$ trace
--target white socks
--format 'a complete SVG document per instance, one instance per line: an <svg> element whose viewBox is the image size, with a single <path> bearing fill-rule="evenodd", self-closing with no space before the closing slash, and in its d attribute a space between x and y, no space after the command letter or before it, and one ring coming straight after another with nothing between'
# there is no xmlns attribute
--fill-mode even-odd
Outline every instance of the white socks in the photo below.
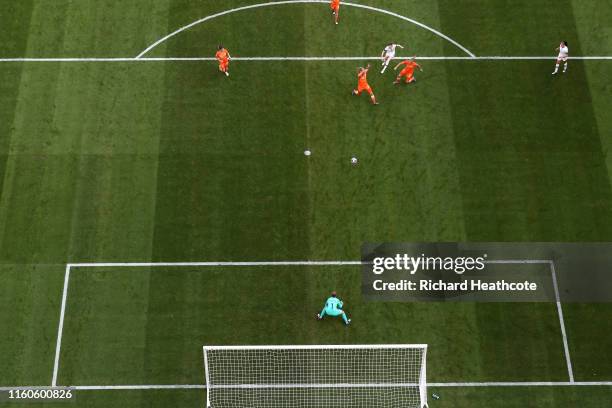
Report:
<svg viewBox="0 0 612 408"><path fill-rule="evenodd" d="M565 61L563 69L563 73L567 72L568 67L568 63L566 62ZM553 73L553 75L558 73L559 69L559 64L556 64L555 69Z"/></svg>

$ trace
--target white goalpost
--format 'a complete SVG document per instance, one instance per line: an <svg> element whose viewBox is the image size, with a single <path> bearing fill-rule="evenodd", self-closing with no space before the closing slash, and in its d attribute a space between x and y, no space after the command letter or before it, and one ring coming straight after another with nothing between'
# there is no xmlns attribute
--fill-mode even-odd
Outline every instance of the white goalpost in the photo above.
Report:
<svg viewBox="0 0 612 408"><path fill-rule="evenodd" d="M400 408L422 408L427 406L426 355L428 345L419 344L415 345L323 345L301 346L203 346L207 396L206 400L207 408L296 408Z"/></svg>

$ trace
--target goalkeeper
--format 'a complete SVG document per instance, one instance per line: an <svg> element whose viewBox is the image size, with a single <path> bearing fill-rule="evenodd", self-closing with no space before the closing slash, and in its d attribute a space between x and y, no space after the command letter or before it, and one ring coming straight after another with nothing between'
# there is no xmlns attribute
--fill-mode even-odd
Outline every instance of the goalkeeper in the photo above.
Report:
<svg viewBox="0 0 612 408"><path fill-rule="evenodd" d="M332 295L326 300L323 310L317 315L317 319L322 320L326 314L333 317L341 316L345 324L349 325L351 321L347 316L343 309L343 303L337 296L335 291L330 294Z"/></svg>

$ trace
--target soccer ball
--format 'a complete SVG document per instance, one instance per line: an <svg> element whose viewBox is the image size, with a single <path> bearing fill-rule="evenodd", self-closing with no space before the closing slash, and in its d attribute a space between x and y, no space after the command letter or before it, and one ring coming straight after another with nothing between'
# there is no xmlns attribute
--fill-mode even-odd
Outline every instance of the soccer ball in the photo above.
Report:
<svg viewBox="0 0 612 408"><path fill-rule="evenodd" d="M305 156L309 156L311 155L311 151L310 150L306 150L305 152L304 150L304 154Z"/></svg>
<svg viewBox="0 0 612 408"><path fill-rule="evenodd" d="M351 164L355 165L358 164L358 159L356 157L352 157L351 160Z"/></svg>

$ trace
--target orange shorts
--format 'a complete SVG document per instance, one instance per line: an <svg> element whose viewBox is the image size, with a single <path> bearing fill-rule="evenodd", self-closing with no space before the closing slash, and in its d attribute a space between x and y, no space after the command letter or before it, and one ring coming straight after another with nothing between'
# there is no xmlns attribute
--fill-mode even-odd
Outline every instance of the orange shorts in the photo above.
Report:
<svg viewBox="0 0 612 408"><path fill-rule="evenodd" d="M219 62L219 69L223 71L227 70L229 66L229 60L224 60Z"/></svg>
<svg viewBox="0 0 612 408"><path fill-rule="evenodd" d="M330 6L331 10L337 13L339 11L340 5L341 4L330 4Z"/></svg>
<svg viewBox="0 0 612 408"><path fill-rule="evenodd" d="M371 95L374 93L369 85L370 84L359 84L358 86L357 93L360 94L364 91Z"/></svg>
<svg viewBox="0 0 612 408"><path fill-rule="evenodd" d="M406 69L401 71L399 76L401 77L405 76L407 82L411 81L414 77L414 70L406 70Z"/></svg>

